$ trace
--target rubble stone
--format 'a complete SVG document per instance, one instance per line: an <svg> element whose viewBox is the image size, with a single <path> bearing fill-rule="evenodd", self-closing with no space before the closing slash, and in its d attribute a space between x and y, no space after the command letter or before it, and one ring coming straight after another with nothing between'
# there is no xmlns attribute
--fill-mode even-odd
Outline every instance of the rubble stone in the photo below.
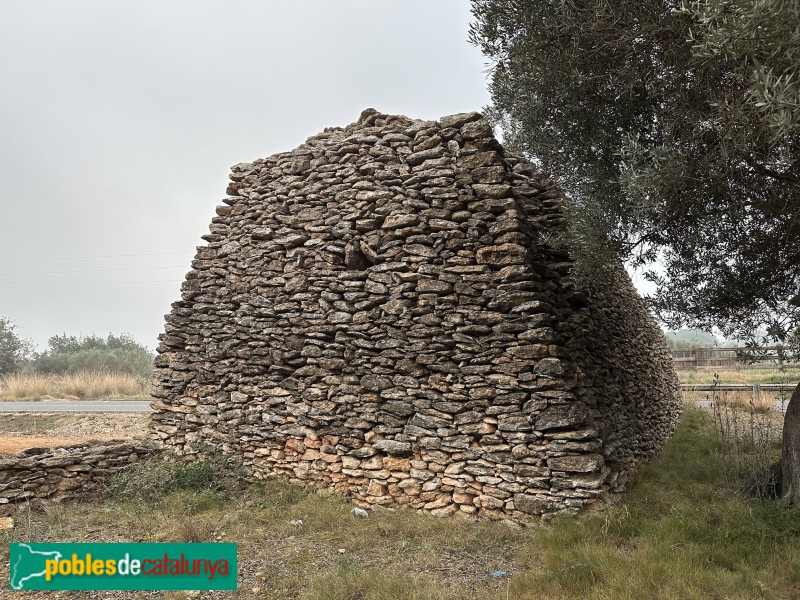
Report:
<svg viewBox="0 0 800 600"><path fill-rule="evenodd" d="M114 473L141 459L158 455L161 450L159 445L149 440L94 442L52 449L32 448L13 455L0 456L0 516L12 514L16 504L34 499L57 502L65 499L98 496L103 495L108 488L108 478Z"/></svg>

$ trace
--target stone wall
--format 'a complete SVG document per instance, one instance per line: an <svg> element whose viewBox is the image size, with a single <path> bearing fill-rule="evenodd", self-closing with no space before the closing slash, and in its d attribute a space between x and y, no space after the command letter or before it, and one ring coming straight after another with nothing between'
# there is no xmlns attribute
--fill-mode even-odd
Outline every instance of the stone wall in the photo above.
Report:
<svg viewBox="0 0 800 600"><path fill-rule="evenodd" d="M0 515L11 514L16 504L38 500L60 501L66 498L84 497L101 494L105 490L108 477L131 463L158 453L158 445L148 440L127 442L119 441L90 443L53 449L33 448L14 455L0 456Z"/></svg>
<svg viewBox="0 0 800 600"><path fill-rule="evenodd" d="M368 110L350 127L327 129L293 151L234 166L225 204L220 206L166 323L156 363L153 434L182 454L197 453L205 445L240 454L255 477L279 475L345 492L361 505L406 505L438 515L461 513L514 518L595 507L622 490L633 469L660 449L680 418L678 385L665 340L620 266L598 281L578 284L570 276L571 259L545 242L565 226L561 192L529 163L504 151L477 112L423 122Z"/></svg>

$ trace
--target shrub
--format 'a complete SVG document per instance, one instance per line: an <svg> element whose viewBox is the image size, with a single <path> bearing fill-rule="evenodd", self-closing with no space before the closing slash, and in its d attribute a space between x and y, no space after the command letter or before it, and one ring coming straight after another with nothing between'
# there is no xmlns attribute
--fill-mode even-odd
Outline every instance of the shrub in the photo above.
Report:
<svg viewBox="0 0 800 600"><path fill-rule="evenodd" d="M217 492L223 494L233 489L243 481L236 459L214 452L209 452L199 459L187 461L172 459L149 460L133 464L128 468L115 474L111 479L110 486L113 496L122 500L151 502L175 492Z"/></svg>
<svg viewBox="0 0 800 600"><path fill-rule="evenodd" d="M80 372L101 372L126 373L142 378L148 378L152 372L153 353L149 349L125 334L118 336L109 333L107 338L96 336L79 337L62 335L51 337L48 342L48 350L37 356L33 362L32 367L35 372L47 374L72 374Z"/></svg>

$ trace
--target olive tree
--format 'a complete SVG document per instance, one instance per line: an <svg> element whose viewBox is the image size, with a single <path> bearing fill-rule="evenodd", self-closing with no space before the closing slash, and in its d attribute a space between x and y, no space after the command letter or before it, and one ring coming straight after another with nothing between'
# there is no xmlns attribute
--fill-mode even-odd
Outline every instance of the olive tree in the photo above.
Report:
<svg viewBox="0 0 800 600"><path fill-rule="evenodd" d="M14 372L20 367L22 362L32 355L33 347L32 342L20 338L14 331L15 327L13 323L8 319L4 317L0 317L0 375L5 375Z"/></svg>
<svg viewBox="0 0 800 600"><path fill-rule="evenodd" d="M492 103L486 113L501 130L506 143L535 160L568 191L571 229L561 242L568 244L582 270L602 269L613 255L645 268L658 290L650 300L655 313L670 327L718 328L727 336L749 337L762 328L779 341L797 340L800 310L800 1L786 0L473 0L470 37L490 61ZM800 466L797 462L793 502L800 504ZM794 424L787 416L785 431L800 426L800 415ZM784 460L784 477L793 470Z"/></svg>

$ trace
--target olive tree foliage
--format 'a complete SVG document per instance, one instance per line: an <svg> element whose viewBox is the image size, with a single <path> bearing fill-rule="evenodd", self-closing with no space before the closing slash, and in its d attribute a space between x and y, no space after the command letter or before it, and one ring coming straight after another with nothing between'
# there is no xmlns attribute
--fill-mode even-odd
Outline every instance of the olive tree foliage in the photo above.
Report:
<svg viewBox="0 0 800 600"><path fill-rule="evenodd" d="M0 316L0 376L8 374L16 371L21 367L22 363L32 355L33 351L33 346L32 342L20 338L16 333L14 324L7 318Z"/></svg>
<svg viewBox="0 0 800 600"><path fill-rule="evenodd" d="M720 328L725 335L747 336L763 326L778 340L787 342L800 323L800 6L800 0L473 0L470 37L490 61L492 103L486 114L499 127L507 145L525 153L561 184L568 194L571 229L561 242L569 244L581 270L601 269L616 255L639 267L661 264L646 275L659 287L651 302L658 316L671 327Z"/></svg>

